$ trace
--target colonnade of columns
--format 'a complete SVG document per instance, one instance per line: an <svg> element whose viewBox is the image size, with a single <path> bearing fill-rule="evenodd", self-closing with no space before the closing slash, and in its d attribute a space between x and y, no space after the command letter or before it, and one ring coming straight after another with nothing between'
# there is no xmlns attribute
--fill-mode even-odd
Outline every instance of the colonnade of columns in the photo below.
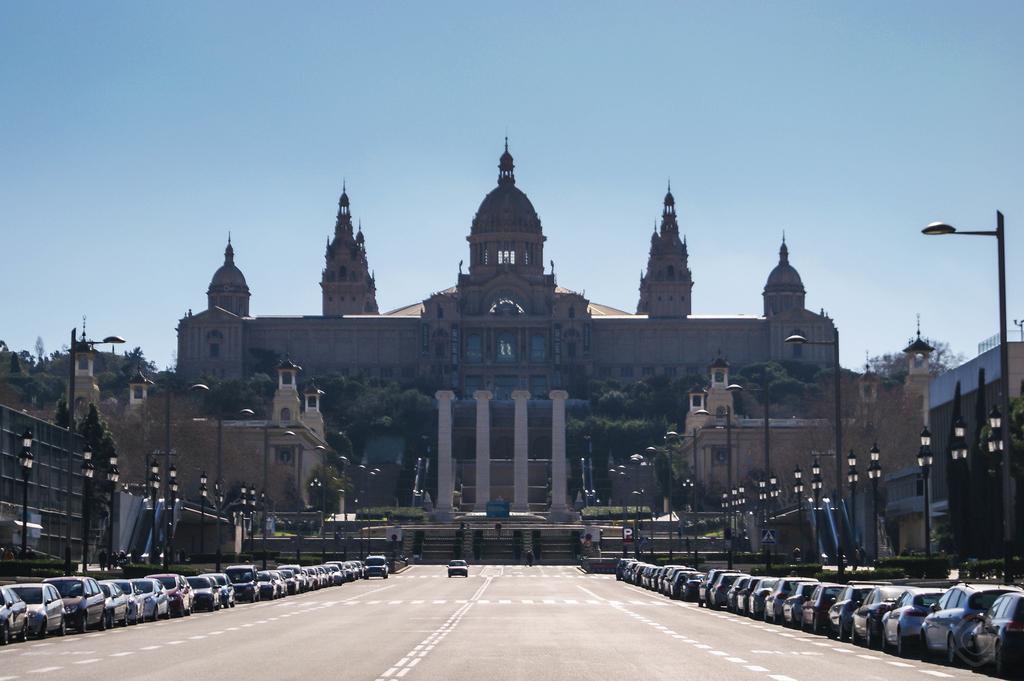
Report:
<svg viewBox="0 0 1024 681"><path fill-rule="evenodd" d="M452 423L454 392L446 390L436 392L438 408L438 493L435 506L438 517L450 517L453 511L454 465L452 454ZM551 478L552 482L550 511L553 518L567 514L567 480L565 403L568 396L565 390L553 390L548 394L552 404L551 463ZM529 457L527 408L530 392L516 389L511 395L514 405L513 475L514 491L511 509L517 512L529 511L528 494L528 473ZM480 390L473 393L476 404L476 457L476 511L485 511L490 497L490 401L493 396L490 391Z"/></svg>

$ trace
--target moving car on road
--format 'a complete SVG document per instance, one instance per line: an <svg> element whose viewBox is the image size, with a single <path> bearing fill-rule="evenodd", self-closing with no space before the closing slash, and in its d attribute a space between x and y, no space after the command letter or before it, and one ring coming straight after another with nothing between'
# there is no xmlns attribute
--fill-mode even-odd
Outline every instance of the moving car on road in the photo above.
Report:
<svg viewBox="0 0 1024 681"><path fill-rule="evenodd" d="M468 563L464 560L452 560L448 563L447 570L447 576L450 578L454 576L460 576L468 578Z"/></svg>
<svg viewBox="0 0 1024 681"><path fill-rule="evenodd" d="M367 557L365 562L366 566L365 578L376 577L387 579L389 575L387 560L383 555L372 555Z"/></svg>
<svg viewBox="0 0 1024 681"><path fill-rule="evenodd" d="M25 602L28 613L28 629L30 634L42 639L51 632L63 636L65 632L63 601L58 591L51 584L36 583L34 584L17 584L7 587L15 593Z"/></svg>

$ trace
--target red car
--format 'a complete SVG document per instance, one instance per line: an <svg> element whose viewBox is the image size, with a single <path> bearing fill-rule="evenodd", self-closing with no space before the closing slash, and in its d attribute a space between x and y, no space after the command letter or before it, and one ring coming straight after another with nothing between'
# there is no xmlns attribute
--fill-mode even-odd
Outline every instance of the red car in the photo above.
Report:
<svg viewBox="0 0 1024 681"><path fill-rule="evenodd" d="M52 584L58 591L63 601L65 619L68 624L75 627L79 633L85 633L90 626L94 626L101 631L106 629L105 606L106 598L95 579L88 577L69 576L43 579L44 583Z"/></svg>
<svg viewBox="0 0 1024 681"><path fill-rule="evenodd" d="M170 573L148 575L147 578L158 580L163 586L167 594L170 614L180 616L191 616L193 608L193 593L191 587L182 575Z"/></svg>

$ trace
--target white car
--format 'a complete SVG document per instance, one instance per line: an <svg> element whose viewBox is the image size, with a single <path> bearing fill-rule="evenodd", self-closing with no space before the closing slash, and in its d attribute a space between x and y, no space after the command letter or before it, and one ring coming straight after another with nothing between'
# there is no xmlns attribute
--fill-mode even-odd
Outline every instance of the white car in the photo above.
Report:
<svg viewBox="0 0 1024 681"><path fill-rule="evenodd" d="M468 563L464 560L451 560L447 567L447 575L449 578L456 576L468 577Z"/></svg>

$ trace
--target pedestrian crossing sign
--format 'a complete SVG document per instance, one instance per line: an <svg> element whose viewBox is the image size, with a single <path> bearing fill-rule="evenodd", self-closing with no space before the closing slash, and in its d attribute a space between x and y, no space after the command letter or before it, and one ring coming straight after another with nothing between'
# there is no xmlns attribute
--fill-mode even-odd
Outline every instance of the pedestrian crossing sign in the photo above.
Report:
<svg viewBox="0 0 1024 681"><path fill-rule="evenodd" d="M776 534L776 530L772 529L763 529L761 532L761 542L764 544L777 544Z"/></svg>

